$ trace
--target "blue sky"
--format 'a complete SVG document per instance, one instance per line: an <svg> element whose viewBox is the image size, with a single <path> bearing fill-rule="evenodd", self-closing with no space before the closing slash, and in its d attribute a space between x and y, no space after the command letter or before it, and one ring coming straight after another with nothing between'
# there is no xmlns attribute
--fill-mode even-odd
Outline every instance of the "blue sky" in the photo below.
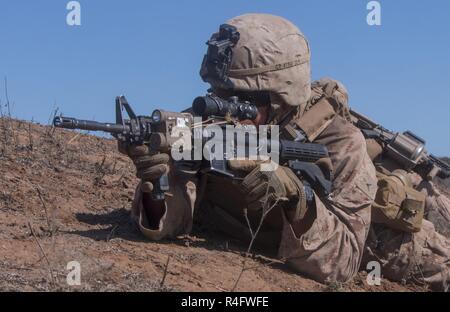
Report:
<svg viewBox="0 0 450 312"><path fill-rule="evenodd" d="M190 106L194 97L205 93L207 85L202 82L198 73L207 38L228 18L248 12L270 13L286 17L299 26L309 40L312 48L312 73L314 79L327 76L341 80L350 92L350 105L393 130L412 130L427 140L428 150L439 155L450 155L450 0L416 1L409 0L381 1L382 26L368 26L366 20L368 0L325 1L239 0L215 1L196 0L130 1L81 0L81 26L70 27L66 23L66 0L12 1L0 0L0 77L8 76L10 101L14 102L13 115L23 119L32 119L46 123L55 103L65 115L107 121L114 121L114 96L124 93L139 114L150 114L155 107L177 110ZM0 85L0 100L5 103L3 81Z"/></svg>

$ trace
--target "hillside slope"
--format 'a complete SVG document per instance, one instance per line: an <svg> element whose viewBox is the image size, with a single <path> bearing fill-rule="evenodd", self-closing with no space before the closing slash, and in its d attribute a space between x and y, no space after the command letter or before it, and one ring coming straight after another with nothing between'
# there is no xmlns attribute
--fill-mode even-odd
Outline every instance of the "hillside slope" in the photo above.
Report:
<svg viewBox="0 0 450 312"><path fill-rule="evenodd" d="M134 176L134 167L128 159L117 152L115 141L15 120L0 119L0 290L45 291L49 290L140 291L228 291L232 289L241 271L245 246L236 241L230 240L218 233L205 233L198 229L191 235L181 237L175 241L151 242L144 239L129 220L129 211L137 180ZM247 261L247 266L252 268L244 272L236 289L242 291L332 291L341 290L364 291L406 291L423 289L403 286L384 280L380 287L372 287L365 285L365 273L361 273L353 282L343 285L337 284L323 285L296 274L266 255L258 255ZM81 266L81 286L68 286L66 282L67 271L66 266L69 261L78 261Z"/></svg>

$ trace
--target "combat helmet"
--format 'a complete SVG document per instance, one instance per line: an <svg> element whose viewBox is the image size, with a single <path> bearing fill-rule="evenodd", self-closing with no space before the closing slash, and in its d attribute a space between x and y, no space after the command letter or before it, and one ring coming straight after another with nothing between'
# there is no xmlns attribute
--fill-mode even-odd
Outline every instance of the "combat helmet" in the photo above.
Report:
<svg viewBox="0 0 450 312"><path fill-rule="evenodd" d="M208 51L204 58L200 72L202 79L214 88L248 92L262 91L270 94L271 105L288 107L305 106L311 95L310 50L308 42L299 29L289 21L277 16L266 14L246 14L231 19L221 26L219 32L215 33L208 42Z"/></svg>

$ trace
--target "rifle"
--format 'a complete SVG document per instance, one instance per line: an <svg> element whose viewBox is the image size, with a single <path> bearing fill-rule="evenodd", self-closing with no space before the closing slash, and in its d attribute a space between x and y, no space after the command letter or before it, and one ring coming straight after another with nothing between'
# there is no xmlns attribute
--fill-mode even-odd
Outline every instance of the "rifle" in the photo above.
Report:
<svg viewBox="0 0 450 312"><path fill-rule="evenodd" d="M153 151L169 153L172 145L181 137L174 134L172 130L180 127L191 130L193 126L193 117L190 113L204 118L221 119L225 120L229 118L247 119L254 120L257 116L257 107L251 103L239 101L236 96L226 100L211 94L201 97L197 97L194 101L191 109L180 113L155 110L151 116L137 116L134 112L124 96L116 96L116 123L104 123L88 120L80 120L75 118L59 116L54 118L53 125L59 128L108 132L119 141L129 144L147 144ZM287 164L300 178L320 195L327 196L331 193L331 172L322 172L322 169L314 163L320 159L329 157L327 148L319 144L281 140L279 145L280 161ZM227 165L228 154L220 160L214 159L207 161L203 160L202 171L209 173L235 177ZM153 200L165 200L164 192L169 190L169 183L167 175L163 175L159 180L153 182L154 186L152 193ZM235 148L240 144L248 144L248 135L245 142L234 143ZM127 112L129 119L124 119L123 110ZM204 144L211 138L205 137Z"/></svg>
<svg viewBox="0 0 450 312"><path fill-rule="evenodd" d="M350 111L353 123L356 126L361 130L366 139L376 139L383 147L383 153L390 158L402 166L402 168L408 171L413 171L417 173L430 182L436 176L442 179L450 178L450 166L433 155L428 153L425 147L426 141L410 131L407 131L402 133L390 131L367 117L353 110Z"/></svg>
<svg viewBox="0 0 450 312"><path fill-rule="evenodd" d="M280 164L285 164L303 181L305 185L316 191L317 195L325 197L332 192L331 172L325 172L315 163L320 159L329 158L328 150L325 146L320 144L297 141L279 140L279 158ZM218 97L213 94L208 95L196 98L193 103L192 110L195 115L211 120L226 120L230 117L234 117L240 120L244 119L251 120L255 120L257 116L258 110L255 105L247 101L243 102L234 96L227 100ZM237 135L236 138L245 138L244 141L235 140L232 145L234 148L233 155L227 155L226 147L223 148L224 154L220 160L214 159L208 161L203 167L204 172L217 174L228 177L235 178L235 174L228 168L227 160L236 156L236 149L243 146L247 152L249 149L250 136L255 134L247 132L243 129L234 131L242 131L244 135ZM268 149L272 149L269 144Z"/></svg>
<svg viewBox="0 0 450 312"><path fill-rule="evenodd" d="M53 121L53 125L59 128L83 130L96 131L102 131L110 134L120 142L128 144L147 144L156 147L152 150L159 152L167 152L171 145L177 138L172 136L171 129L175 126L179 127L183 125L188 127L192 121L192 116L188 114L169 112L159 110L155 110L151 116L137 116L124 96L117 96L115 101L116 109L116 123L104 123L88 120L80 120L75 118L59 116L55 117ZM152 192L152 199L159 202L165 198L164 192L169 190L169 183L167 175L163 175L158 181L153 181L154 188ZM124 110L127 114L129 119L125 119L123 114Z"/></svg>
<svg viewBox="0 0 450 312"><path fill-rule="evenodd" d="M280 164L285 164L302 180L305 185L309 187L322 197L326 197L332 193L331 171L325 172L316 163L318 160L329 157L328 149L324 145L312 143L307 143L284 140L279 140L279 160ZM236 153L234 149L233 155L228 155L224 152L222 159L217 159L205 160L201 170L206 173L219 175L234 179L238 179L235 172L230 169L228 165L228 160L233 158ZM239 143L235 143L235 148L239 147ZM242 145L247 149L248 145Z"/></svg>

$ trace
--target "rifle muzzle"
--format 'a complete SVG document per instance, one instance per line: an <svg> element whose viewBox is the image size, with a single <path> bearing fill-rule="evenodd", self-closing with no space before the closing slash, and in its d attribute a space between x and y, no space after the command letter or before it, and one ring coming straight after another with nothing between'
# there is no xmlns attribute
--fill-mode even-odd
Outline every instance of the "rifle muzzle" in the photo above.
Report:
<svg viewBox="0 0 450 312"><path fill-rule="evenodd" d="M94 121L86 120L81 120L74 118L58 116L54 118L53 123L54 126L59 128L72 129L84 130L93 131L102 131L110 133L129 133L130 130L129 127L120 124L108 123L102 123Z"/></svg>

